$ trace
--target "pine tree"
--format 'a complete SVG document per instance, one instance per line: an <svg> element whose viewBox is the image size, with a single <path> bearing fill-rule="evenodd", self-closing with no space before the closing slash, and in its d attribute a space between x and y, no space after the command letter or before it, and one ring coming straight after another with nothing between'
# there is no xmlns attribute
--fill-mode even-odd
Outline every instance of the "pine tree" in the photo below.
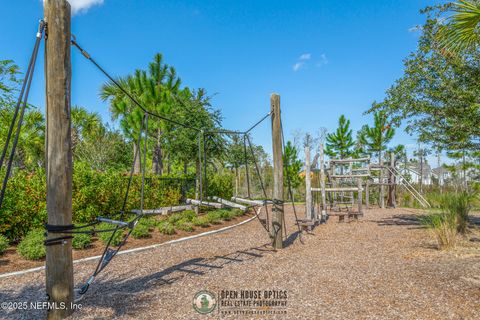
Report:
<svg viewBox="0 0 480 320"><path fill-rule="evenodd" d="M353 152L352 148L355 144L352 137L352 131L350 128L350 120L347 120L344 115L341 115L339 119L339 125L335 132L327 135L326 138L326 148L325 153L331 157L335 157L344 158L351 156Z"/></svg>

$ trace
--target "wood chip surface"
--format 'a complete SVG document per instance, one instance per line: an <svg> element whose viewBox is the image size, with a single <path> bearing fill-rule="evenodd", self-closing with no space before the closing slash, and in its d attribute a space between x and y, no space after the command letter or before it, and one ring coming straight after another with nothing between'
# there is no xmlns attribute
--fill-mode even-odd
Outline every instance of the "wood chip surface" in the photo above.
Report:
<svg viewBox="0 0 480 320"><path fill-rule="evenodd" d="M466 240L453 251L438 251L427 231L419 226L414 213L405 209L367 210L364 217L357 222L338 223L338 217L331 217L327 224L317 226L311 234L303 235L304 245L299 240L291 208L286 207L288 237L286 249L275 252L270 248L268 235L257 220L250 222L226 232L161 247L146 251L117 256L92 285L90 290L81 301L82 308L74 313L72 319L208 319L221 318L234 319L267 318L290 319L480 319L480 244ZM198 314L192 307L193 296L202 289L217 293L223 290L286 290L288 294L286 315L222 315L216 310L207 315ZM0 279L0 302L44 301L44 271ZM45 317L45 311L28 310L24 311L0 310L0 319L38 319ZM94 261L75 265L75 278L77 286L88 278L95 265ZM296 207L300 217L304 216L304 207Z"/></svg>

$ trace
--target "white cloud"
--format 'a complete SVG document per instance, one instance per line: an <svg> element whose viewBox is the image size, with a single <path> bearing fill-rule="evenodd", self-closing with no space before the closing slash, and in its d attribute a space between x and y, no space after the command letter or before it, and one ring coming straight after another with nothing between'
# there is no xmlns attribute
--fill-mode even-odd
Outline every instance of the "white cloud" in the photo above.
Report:
<svg viewBox="0 0 480 320"><path fill-rule="evenodd" d="M296 72L300 70L304 65L304 62L298 62L294 64L293 67L293 71Z"/></svg>
<svg viewBox="0 0 480 320"><path fill-rule="evenodd" d="M327 54L321 54L320 56L320 60L316 63L316 67L320 67L329 63L328 59L326 55Z"/></svg>
<svg viewBox="0 0 480 320"><path fill-rule="evenodd" d="M104 0L69 0L69 2L71 6L72 15L78 14L79 13L83 13L87 12L90 7L97 5L102 5L104 2Z"/></svg>
<svg viewBox="0 0 480 320"><path fill-rule="evenodd" d="M69 1L71 6L72 14L75 14L84 12L88 11L89 8L96 5L102 5L104 1L105 0L71 0Z"/></svg>
<svg viewBox="0 0 480 320"><path fill-rule="evenodd" d="M299 58L299 60L310 60L311 58L311 53L303 53Z"/></svg>
<svg viewBox="0 0 480 320"><path fill-rule="evenodd" d="M315 61L310 62L311 59L312 61L312 54L310 53L304 53L299 56L296 63L292 66L293 71L296 72L302 69L308 69L309 65L312 64L316 67L321 67L329 63L327 56L324 53L320 55L319 59L315 63Z"/></svg>

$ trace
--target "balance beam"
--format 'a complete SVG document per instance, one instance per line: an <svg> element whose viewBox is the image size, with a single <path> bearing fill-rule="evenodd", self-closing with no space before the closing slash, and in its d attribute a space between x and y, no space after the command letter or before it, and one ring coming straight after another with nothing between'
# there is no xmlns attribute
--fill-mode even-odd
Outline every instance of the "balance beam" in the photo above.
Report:
<svg viewBox="0 0 480 320"><path fill-rule="evenodd" d="M214 202L201 201L192 199L188 199L185 201L189 204L191 204L201 206L207 206L217 208L219 209L224 207L224 205L220 203Z"/></svg>
<svg viewBox="0 0 480 320"><path fill-rule="evenodd" d="M230 201L242 203L255 206L263 206L265 203L265 201L255 200L245 199L236 197L232 197Z"/></svg>
<svg viewBox="0 0 480 320"><path fill-rule="evenodd" d="M166 215L170 213L179 212L187 210L191 210L193 209L191 205L181 205L183 206L178 206L164 207L153 209L143 210L143 214L146 215ZM136 214L140 214L142 210L138 209L134 209L129 212Z"/></svg>
<svg viewBox="0 0 480 320"><path fill-rule="evenodd" d="M247 207L243 205L226 200L219 197L214 196L212 199L228 207L240 209L240 210L245 211L247 210Z"/></svg>

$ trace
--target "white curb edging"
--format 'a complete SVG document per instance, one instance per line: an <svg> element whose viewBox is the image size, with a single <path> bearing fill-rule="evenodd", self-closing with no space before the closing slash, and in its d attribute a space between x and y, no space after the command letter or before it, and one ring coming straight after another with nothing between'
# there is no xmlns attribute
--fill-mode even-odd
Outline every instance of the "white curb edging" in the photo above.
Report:
<svg viewBox="0 0 480 320"><path fill-rule="evenodd" d="M117 255L119 255L137 252L148 250L156 248L189 240L202 237L213 234L220 233L247 223L255 219L256 215L250 218L237 224L225 227L220 229L209 231L202 233L190 236L172 240L162 243L146 246L144 247L134 248L122 251L119 251ZM45 269L45 266L44 266L13 272L0 274L0 278L6 278L12 276L22 275L28 273L40 271ZM86 258L79 259L73 261L74 264L98 259L102 257L99 255Z"/></svg>

